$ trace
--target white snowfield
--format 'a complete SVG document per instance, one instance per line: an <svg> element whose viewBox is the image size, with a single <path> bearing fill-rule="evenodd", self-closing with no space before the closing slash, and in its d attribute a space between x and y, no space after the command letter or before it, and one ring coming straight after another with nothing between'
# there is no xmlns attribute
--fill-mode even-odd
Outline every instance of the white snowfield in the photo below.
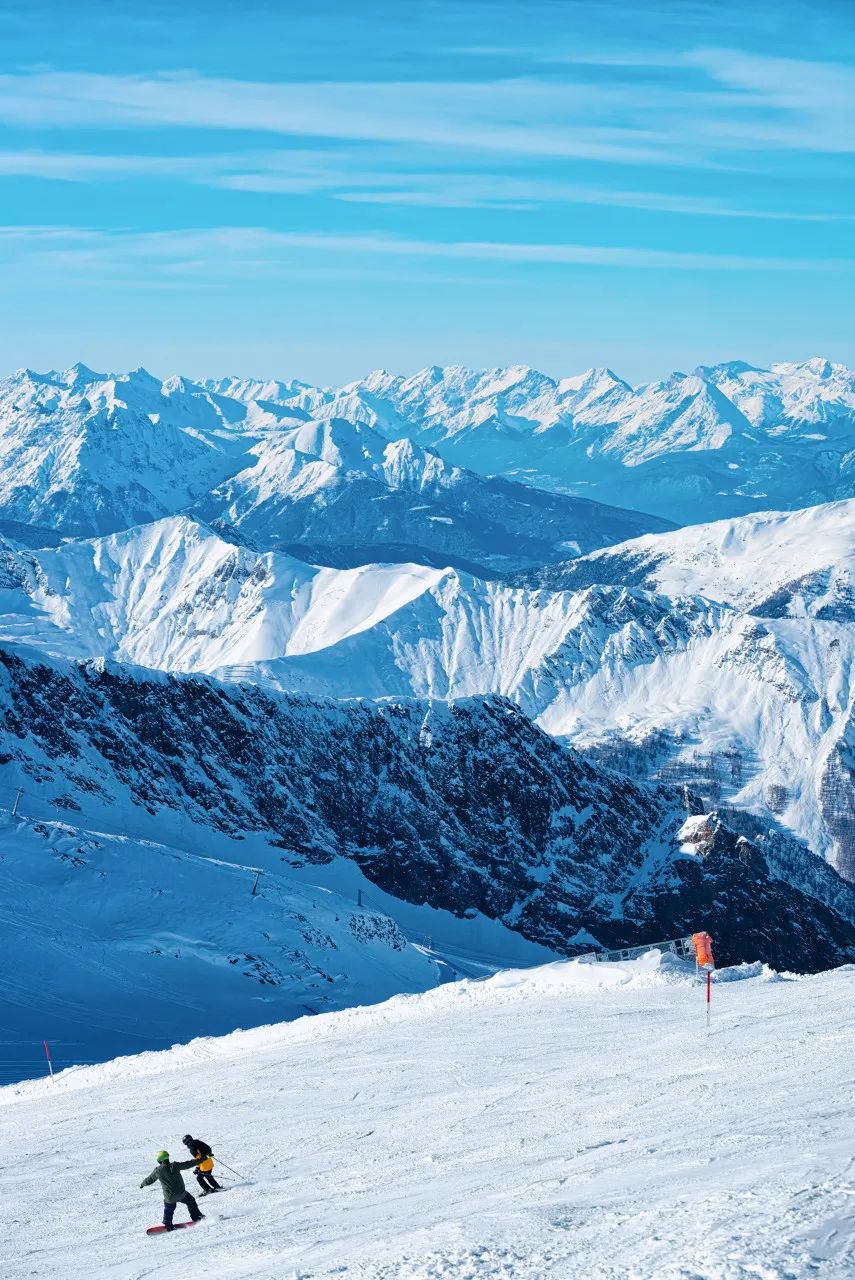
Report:
<svg viewBox="0 0 855 1280"><path fill-rule="evenodd" d="M855 966L801 979L752 966L717 973L708 1033L702 991L683 962L650 954L626 964L561 963L447 986L430 993L123 1059L0 1090L0 1194L4 1208L0 1272L6 1280L143 1280L160 1275L227 1280L304 1280L332 1276L366 1280L521 1280L842 1280L855 1274L855 1160L852 1147ZM206 1221L189 1231L148 1238L143 1228L160 1220L160 1192L137 1189L163 1145L180 1158L182 1133L200 1134L241 1177L220 1171L229 1193L202 1200Z"/></svg>

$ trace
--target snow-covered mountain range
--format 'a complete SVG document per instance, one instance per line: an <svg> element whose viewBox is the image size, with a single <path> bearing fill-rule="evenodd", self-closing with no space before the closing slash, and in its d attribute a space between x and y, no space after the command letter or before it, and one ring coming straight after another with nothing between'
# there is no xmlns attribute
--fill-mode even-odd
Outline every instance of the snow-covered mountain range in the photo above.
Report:
<svg viewBox="0 0 855 1280"><path fill-rule="evenodd" d="M13 963L43 945L50 901L60 922L28 984L5 983L10 1038L27 1040L36 1025L22 1007L86 1026L100 1045L127 1046L122 1016L84 1019L73 992L90 987L102 1009L131 985L166 1039L184 1017L195 1033L427 988L457 973L604 945L630 945L723 921L725 955L817 969L855 956L855 500L852 480L855 380L843 367L814 361L802 366L721 366L635 390L605 370L557 382L529 370L432 369L407 380L379 373L346 388L92 373L19 373L0 383L0 804ZM269 879L221 920L220 897L255 866ZM67 972L51 1007L33 1001L60 955ZM675 528L689 513L729 518Z"/></svg>
<svg viewBox="0 0 855 1280"><path fill-rule="evenodd" d="M669 526L667 521L462 470L405 438L390 440L362 423L325 416L315 421L301 406L254 399L247 404L178 377L161 382L142 369L122 376L101 376L79 365L63 373L20 372L0 383L0 528L32 545L48 545L57 535L102 535L185 511L221 525L258 547L291 549L316 562L351 566L378 560L460 565L484 574L536 566Z"/></svg>
<svg viewBox="0 0 855 1280"><path fill-rule="evenodd" d="M379 371L341 388L229 378L200 383L178 376L161 381L143 370L107 376L81 366L41 375L24 369L0 382L0 445L6 463L0 485L0 519L33 523L76 535L112 532L132 524L190 510L205 520L226 519L268 545L326 551L330 564L384 546L398 559L449 558L462 567L531 567L664 527L660 520L691 524L763 510L793 509L855 495L855 372L819 358L761 369L739 361L673 374L663 382L632 387L606 368L556 380L527 367L481 371L455 367L426 369L408 378ZM499 475L558 492L550 499L485 479ZM650 518L561 500L559 494L653 514Z"/></svg>
<svg viewBox="0 0 855 1280"><path fill-rule="evenodd" d="M317 418L339 417L369 425L387 437L407 436L438 451L449 461L486 473L501 473L547 487L653 513L682 524L744 514L755 510L796 508L855 494L855 372L816 357L803 363L781 363L764 370L739 361L674 374L661 382L632 387L606 367L557 380L526 367L480 371L455 367L426 369L408 378L379 371L337 390L228 381L209 384L216 392L253 402L255 397L271 393Z"/></svg>

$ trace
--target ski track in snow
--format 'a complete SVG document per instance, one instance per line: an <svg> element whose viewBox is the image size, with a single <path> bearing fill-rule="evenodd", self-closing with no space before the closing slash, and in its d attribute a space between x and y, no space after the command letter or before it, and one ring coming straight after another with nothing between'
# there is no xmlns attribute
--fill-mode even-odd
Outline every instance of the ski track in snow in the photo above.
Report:
<svg viewBox="0 0 855 1280"><path fill-rule="evenodd" d="M851 1141L854 966L791 982L749 966L720 975L747 979L715 984L711 1030L705 1031L702 991L676 961L651 955L625 965L558 964L442 988L434 992L130 1058L0 1090L0 1187L7 1226L0 1248L0 1273L7 1279L144 1280L164 1273L224 1280L422 1280L554 1277L565 1280L838 1280L855 1275L855 1166ZM136 1190L162 1144L176 1156L186 1129L197 1130L240 1172L226 1198L205 1197L206 1222L193 1232L148 1239L143 1230L160 1218L158 1190Z"/></svg>

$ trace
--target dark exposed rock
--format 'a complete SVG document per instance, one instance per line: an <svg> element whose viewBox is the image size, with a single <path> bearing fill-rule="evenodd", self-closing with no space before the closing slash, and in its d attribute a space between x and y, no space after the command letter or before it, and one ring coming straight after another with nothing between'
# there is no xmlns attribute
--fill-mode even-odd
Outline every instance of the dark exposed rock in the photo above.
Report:
<svg viewBox="0 0 855 1280"><path fill-rule="evenodd" d="M818 860L791 839L776 861L777 836L762 830L748 837L713 815L703 849L681 846L678 831L697 802L680 788L646 784L593 765L541 732L520 711L501 698L451 703L328 701L272 694L252 685L224 686L206 678L162 676L110 665L36 662L16 651L0 648L0 750L30 777L51 770L55 795L79 804L85 816L93 796L129 796L147 812L177 811L196 824L202 844L206 826L233 835L261 831L286 860L325 863L339 855L354 859L371 880L395 897L462 915L473 909L567 955L590 948L575 936L583 929L608 947L629 946L706 928L716 937L719 960L762 960L790 969L813 970L855 959L855 890L828 869L811 878Z"/></svg>
<svg viewBox="0 0 855 1280"><path fill-rule="evenodd" d="M558 563L547 564L513 575L509 580L515 585L523 587L576 591L602 585L648 588L655 579L655 570L665 557L647 550L632 553L624 552L600 557L593 555L577 559L570 558Z"/></svg>

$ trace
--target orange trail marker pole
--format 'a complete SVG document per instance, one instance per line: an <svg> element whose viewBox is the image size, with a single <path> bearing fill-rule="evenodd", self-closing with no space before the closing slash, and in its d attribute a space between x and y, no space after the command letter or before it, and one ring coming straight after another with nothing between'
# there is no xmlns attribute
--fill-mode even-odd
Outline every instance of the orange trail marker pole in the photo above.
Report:
<svg viewBox="0 0 855 1280"><path fill-rule="evenodd" d="M53 1070L50 1052L47 1040L45 1039L43 1042L51 1079L53 1079Z"/></svg>
<svg viewBox="0 0 855 1280"><path fill-rule="evenodd" d="M707 1030L710 1026L711 974L714 967L714 961L712 949L712 940L709 934L705 932L699 932L692 935L692 941L695 953L696 968L706 972L706 1014Z"/></svg>

